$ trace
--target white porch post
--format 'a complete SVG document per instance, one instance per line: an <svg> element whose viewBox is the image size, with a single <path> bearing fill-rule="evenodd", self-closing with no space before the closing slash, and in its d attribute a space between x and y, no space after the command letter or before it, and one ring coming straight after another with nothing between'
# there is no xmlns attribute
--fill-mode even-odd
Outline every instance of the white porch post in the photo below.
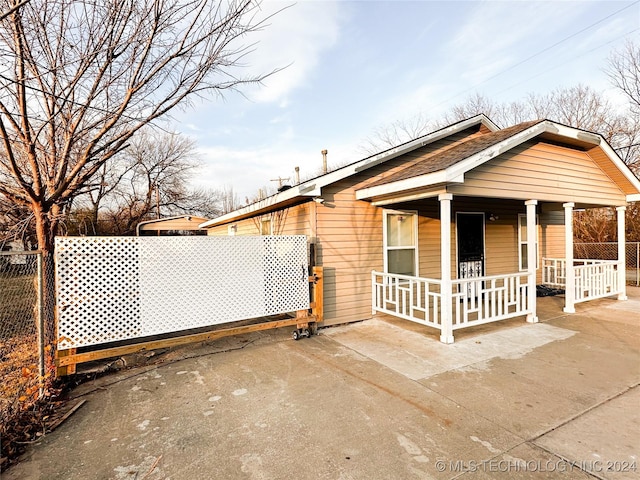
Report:
<svg viewBox="0 0 640 480"><path fill-rule="evenodd" d="M575 313L575 280L573 247L573 209L575 205L572 201L568 203L563 204L565 211L565 306L563 310L566 313Z"/></svg>
<svg viewBox="0 0 640 480"><path fill-rule="evenodd" d="M527 322L534 323L538 322L537 311L536 292L536 277L537 255L537 248L536 241L537 235L536 210L537 200L529 200L525 202L526 208L527 240L527 255L528 285L527 289L528 299L528 308L530 312L527 316Z"/></svg>
<svg viewBox="0 0 640 480"><path fill-rule="evenodd" d="M626 247L625 216L626 206L620 206L616 208L617 212L617 225L618 247L618 260L619 264L618 271L618 284L619 289L618 300L627 300L628 298L626 294Z"/></svg>
<svg viewBox="0 0 640 480"><path fill-rule="evenodd" d="M453 332L452 305L451 257L451 202L453 198L453 194L441 194L437 197L440 203L440 217L441 259L441 302L440 306L441 324L441 332L440 341L446 344L450 344L454 342Z"/></svg>

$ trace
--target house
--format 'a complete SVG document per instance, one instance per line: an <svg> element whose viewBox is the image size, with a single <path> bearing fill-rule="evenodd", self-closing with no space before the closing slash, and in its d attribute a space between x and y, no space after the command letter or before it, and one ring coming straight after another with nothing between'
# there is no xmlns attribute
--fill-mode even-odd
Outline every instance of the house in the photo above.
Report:
<svg viewBox="0 0 640 480"><path fill-rule="evenodd" d="M199 225L207 221L206 218L188 215L175 216L149 220L138 223L136 227L136 236L147 235L157 235L181 232L196 235L202 234L202 230L199 229Z"/></svg>
<svg viewBox="0 0 640 480"><path fill-rule="evenodd" d="M596 261L573 258L572 218L574 210L608 206L617 207L618 231L623 233L625 203L640 200L640 182L601 136L548 120L530 121L501 130L483 114L452 125L295 186L260 201L199 225L213 235L307 234L314 248L316 264L324 267L324 325L364 320L379 312L389 314L439 329L442 342L452 343L455 329L523 315L531 322L536 322L536 285L542 283L566 289L564 312L572 313L577 302L613 295L625 300L624 261L624 235L620 235L617 261Z"/></svg>

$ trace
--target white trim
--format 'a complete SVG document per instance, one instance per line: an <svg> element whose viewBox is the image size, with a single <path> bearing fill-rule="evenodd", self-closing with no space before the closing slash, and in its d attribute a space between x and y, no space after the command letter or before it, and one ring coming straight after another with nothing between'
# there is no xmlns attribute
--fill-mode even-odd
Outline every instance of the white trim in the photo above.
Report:
<svg viewBox="0 0 640 480"><path fill-rule="evenodd" d="M446 344L450 344L454 342L453 329L453 323L452 296L451 259L451 206L453 195L448 193L438 195L440 206L440 245L441 290L441 299L443 299L440 305L441 309L441 330L440 341Z"/></svg>
<svg viewBox="0 0 640 480"><path fill-rule="evenodd" d="M629 202L633 202L640 201L640 193L636 194L631 194L626 196L626 201Z"/></svg>
<svg viewBox="0 0 640 480"><path fill-rule="evenodd" d="M626 292L626 240L625 217L626 206L616 206L617 216L617 246L618 254L617 252L618 269L617 273L618 277L618 289L619 291L617 299L620 300L627 300L628 298Z"/></svg>
<svg viewBox="0 0 640 480"><path fill-rule="evenodd" d="M536 212L538 201L535 199L524 201L526 209L527 259L527 310L529 311L526 321L532 323L538 322L537 311L536 271L539 265L539 239L538 234L539 230L538 226L539 222L539 218ZM535 250L531 249L531 244L535 244ZM519 224L519 235L521 229Z"/></svg>
<svg viewBox="0 0 640 480"><path fill-rule="evenodd" d="M445 169L440 171L431 173L410 178L387 184L361 189L356 191L356 199L359 200L399 192L432 185L451 183L464 183L464 174L458 175L453 175Z"/></svg>
<svg viewBox="0 0 640 480"><path fill-rule="evenodd" d="M260 236L270 236L274 234L273 229L273 215L271 214L267 214L259 217L260 219ZM263 228L265 222L269 222L269 229L268 227L269 232L268 233L264 233Z"/></svg>
<svg viewBox="0 0 640 480"><path fill-rule="evenodd" d="M397 203L406 202L429 198L434 198L446 193L446 189L442 188L437 188L432 190L425 192L416 193L403 196L400 197L396 196L392 198L383 200L378 200L370 202L372 206L384 206Z"/></svg>
<svg viewBox="0 0 640 480"><path fill-rule="evenodd" d="M566 313L575 313L575 280L573 234L573 209L576 203L570 202L562 204L565 211L565 259L566 263L565 270L565 306L562 310Z"/></svg>
<svg viewBox="0 0 640 480"><path fill-rule="evenodd" d="M525 244L529 245L527 240L523 241L521 235L521 218L527 219L527 213L518 213L518 251L519 263L518 267L520 272L524 272L528 270L528 268L526 269L522 268L522 254L521 245ZM536 254L536 266L535 270L538 270L540 267L540 254L539 229L540 221L539 216L540 215L536 214L536 246L535 250ZM528 231L528 222L526 226Z"/></svg>
<svg viewBox="0 0 640 480"><path fill-rule="evenodd" d="M383 217L383 265L384 273L389 273L388 268L388 250L408 250L413 248L414 252L414 273L412 276L419 277L419 271L418 228L418 212L413 210L401 210L383 209L382 213ZM413 229L413 247L409 246L398 246L392 247L388 246L387 229L388 224L387 215L406 215L412 217Z"/></svg>
<svg viewBox="0 0 640 480"><path fill-rule="evenodd" d="M431 133L407 143L366 158L336 170L332 172L313 179L257 202L201 224L199 228L207 228L230 222L239 217L266 208L273 208L283 202L299 197L313 197L320 196L322 187L326 186L421 147L476 125L480 124L492 131L500 130L486 115L481 114Z"/></svg>

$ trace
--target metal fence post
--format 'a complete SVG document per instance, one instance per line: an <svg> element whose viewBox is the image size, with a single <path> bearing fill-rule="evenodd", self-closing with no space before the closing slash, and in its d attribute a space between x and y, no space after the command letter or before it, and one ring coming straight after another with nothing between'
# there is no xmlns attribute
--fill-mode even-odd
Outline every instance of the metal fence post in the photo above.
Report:
<svg viewBox="0 0 640 480"><path fill-rule="evenodd" d="M44 301L43 303L44 283L43 254L40 250L37 254L37 332L39 371L39 396L42 397L44 392L45 362L44 315Z"/></svg>

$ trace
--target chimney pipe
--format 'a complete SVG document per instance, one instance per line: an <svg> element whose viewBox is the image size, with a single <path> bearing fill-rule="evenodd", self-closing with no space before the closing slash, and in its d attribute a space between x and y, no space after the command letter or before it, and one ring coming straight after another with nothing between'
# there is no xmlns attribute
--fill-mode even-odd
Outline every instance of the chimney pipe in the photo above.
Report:
<svg viewBox="0 0 640 480"><path fill-rule="evenodd" d="M295 180L296 184L300 184L300 177L299 166L296 166L295 169Z"/></svg>
<svg viewBox="0 0 640 480"><path fill-rule="evenodd" d="M328 151L329 150L325 149L321 151L321 152L323 159L323 167L322 165L323 170L322 170L324 174L326 174L328 169L327 168L327 157Z"/></svg>

